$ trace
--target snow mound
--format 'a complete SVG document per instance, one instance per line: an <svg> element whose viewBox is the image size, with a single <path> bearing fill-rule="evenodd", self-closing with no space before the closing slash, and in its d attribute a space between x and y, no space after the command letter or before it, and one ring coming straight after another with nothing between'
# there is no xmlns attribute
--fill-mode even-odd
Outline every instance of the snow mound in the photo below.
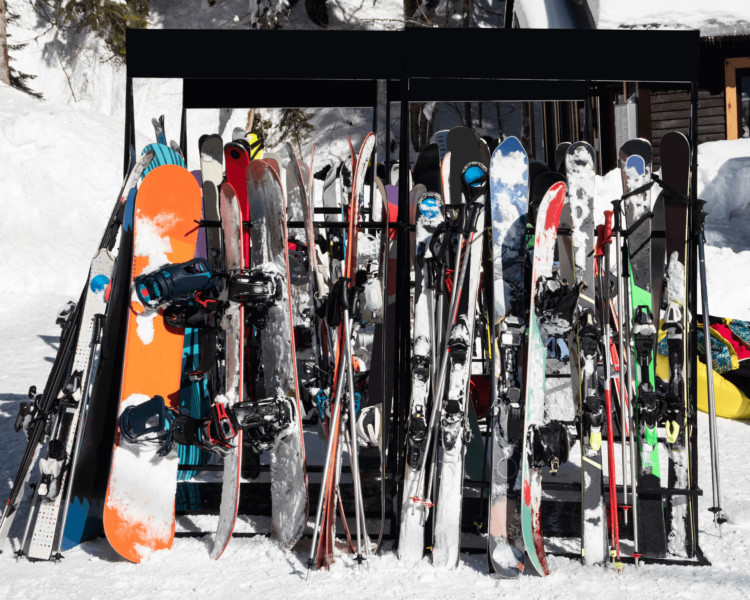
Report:
<svg viewBox="0 0 750 600"><path fill-rule="evenodd" d="M722 0L722 2L705 2L701 0L633 0L624 3L619 0L589 0L588 4L598 29L633 28L700 29L702 37L744 35L750 33L750 4L745 0Z"/></svg>
<svg viewBox="0 0 750 600"><path fill-rule="evenodd" d="M0 283L0 291L14 295L55 292L77 298L86 280L88 268L115 202L122 183L122 121L93 111L38 100L0 83L0 185L3 200L3 217L0 221L0 252L5 259L5 275Z"/></svg>

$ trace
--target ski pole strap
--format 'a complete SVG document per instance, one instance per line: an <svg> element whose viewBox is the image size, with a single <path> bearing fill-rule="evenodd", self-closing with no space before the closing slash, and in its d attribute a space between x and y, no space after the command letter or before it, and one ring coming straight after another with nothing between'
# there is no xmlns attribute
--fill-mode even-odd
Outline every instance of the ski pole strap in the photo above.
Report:
<svg viewBox="0 0 750 600"><path fill-rule="evenodd" d="M456 232L461 232L465 229L466 213L468 207L466 203L462 203L458 205L451 205L457 207L457 212L454 218L450 224L450 229Z"/></svg>
<svg viewBox="0 0 750 600"><path fill-rule="evenodd" d="M446 277L447 265L441 261L436 263L436 278L435 282L436 288L436 295L447 296L448 292L447 288Z"/></svg>
<svg viewBox="0 0 750 600"><path fill-rule="evenodd" d="M708 215L703 209L706 203L706 201L700 199L696 199L695 203L697 210L693 213L694 219L694 225L695 233L699 235L703 235L705 227L705 220Z"/></svg>
<svg viewBox="0 0 750 600"><path fill-rule="evenodd" d="M625 235L627 237L631 235L643 222L654 217L654 213L651 211L647 211L642 215L626 230Z"/></svg>
<svg viewBox="0 0 750 600"><path fill-rule="evenodd" d="M671 186L667 183L662 180L658 175L652 173L652 181L658 183L666 197L670 197L671 199L679 201L687 205L693 204L688 196L676 190Z"/></svg>
<svg viewBox="0 0 750 600"><path fill-rule="evenodd" d="M425 259L424 278L424 285L425 289L435 289L436 258L430 258Z"/></svg>
<svg viewBox="0 0 750 600"><path fill-rule="evenodd" d="M638 195L647 191L656 183L656 178L652 174L652 180L649 182L631 191L626 193L621 196L621 200L625 200L633 196Z"/></svg>
<svg viewBox="0 0 750 600"><path fill-rule="evenodd" d="M445 220L436 227L431 239L429 247L431 253L439 263L446 255L449 244L445 242L448 234L448 230Z"/></svg>
<svg viewBox="0 0 750 600"><path fill-rule="evenodd" d="M351 291L349 287L349 282L351 282L351 278L346 277L342 277L338 282L342 284L339 288L339 292L340 298L339 297L340 306L342 310L350 310L352 302L350 296Z"/></svg>

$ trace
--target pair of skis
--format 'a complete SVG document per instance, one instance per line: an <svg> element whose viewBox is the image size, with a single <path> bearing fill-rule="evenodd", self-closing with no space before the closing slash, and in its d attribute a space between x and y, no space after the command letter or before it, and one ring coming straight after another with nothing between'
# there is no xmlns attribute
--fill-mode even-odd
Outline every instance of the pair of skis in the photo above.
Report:
<svg viewBox="0 0 750 600"><path fill-rule="evenodd" d="M16 429L24 428L28 438L28 444L0 523L0 548L4 543L24 495L24 489L44 445L48 440L46 457L40 460L40 476L35 486L29 514L18 555L41 560L60 557L67 520L74 529L80 516L76 510L74 490L76 482L77 463L87 467L86 459L79 461L84 428L82 422L89 410L102 342L102 329L108 304L106 292L113 277L115 259L112 252L128 198L134 194L137 181L154 158L154 152L148 151L137 163L131 155L131 167L124 181L96 254L92 260L86 285L79 301L66 317L58 320L63 328L59 350L42 394L37 394L33 387L29 395L33 403L22 403ZM73 510L69 509L73 497Z"/></svg>
<svg viewBox="0 0 750 600"><path fill-rule="evenodd" d="M467 128L456 128L449 133L448 150L441 162L438 145L432 144L422 151L414 169L415 186L409 195L415 209L416 233L411 245L414 258L415 290L412 396L407 437L407 456L401 514L399 558L411 562L419 562L424 551L425 528L430 508L435 505L433 563L438 564L457 565L464 467L465 441L470 408L469 397L476 303L483 244L484 228L478 225L484 213L488 186L486 165L481 162L480 148L474 133ZM440 490L438 503L431 501L436 484L438 441L444 449L440 475ZM450 267L454 267L450 278L451 292L447 307L447 280ZM456 234L456 248L450 253L451 237ZM455 218L449 219L448 210L455 211Z"/></svg>

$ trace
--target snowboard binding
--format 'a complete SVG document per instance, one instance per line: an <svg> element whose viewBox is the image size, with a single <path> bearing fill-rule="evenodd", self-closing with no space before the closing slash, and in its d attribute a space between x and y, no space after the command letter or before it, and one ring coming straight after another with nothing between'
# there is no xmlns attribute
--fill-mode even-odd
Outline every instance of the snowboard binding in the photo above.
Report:
<svg viewBox="0 0 750 600"><path fill-rule="evenodd" d="M49 500L53 500L60 494L60 482L63 475L67 470L70 464L70 456L66 451L64 442L60 439L52 439L48 446L48 456L44 459L40 459L39 463L40 477L39 483L37 487L37 494Z"/></svg>
<svg viewBox="0 0 750 600"><path fill-rule="evenodd" d="M212 322L216 311L208 309L204 306L190 304L192 305L171 305L165 308L163 314L166 325L175 328L183 329L186 328L206 328L215 326Z"/></svg>
<svg viewBox="0 0 750 600"><path fill-rule="evenodd" d="M567 281L561 279L559 272L555 272L550 278L540 277L536 283L535 311L542 322L542 326L549 336L566 336L572 329L573 319L581 289L582 283L570 286Z"/></svg>
<svg viewBox="0 0 750 600"><path fill-rule="evenodd" d="M445 451L449 451L453 449L458 439L462 432L462 425L464 416L461 404L457 399L448 399L443 408L443 413L441 421L442 439L442 444Z"/></svg>
<svg viewBox="0 0 750 600"><path fill-rule="evenodd" d="M213 273L209 263L204 259L199 258L183 263L165 266L153 272L136 277L132 283L139 301L147 308L155 309L169 302L189 301L198 292L208 289L213 285Z"/></svg>
<svg viewBox="0 0 750 600"><path fill-rule="evenodd" d="M173 432L174 414L167 409L163 397L158 395L142 403L126 407L122 412L119 419L119 426L121 435L128 443L135 444L148 443L162 445L156 454L161 457L167 456L174 446Z"/></svg>
<svg viewBox="0 0 750 600"><path fill-rule="evenodd" d="M278 275L256 270L244 270L231 275L228 286L228 295L230 301L243 304L246 308L245 319L259 330L264 329L268 322L267 311L281 299L283 294L283 283Z"/></svg>
<svg viewBox="0 0 750 600"><path fill-rule="evenodd" d="M602 441L602 429L604 418L604 405L601 398L597 395L587 395L584 401L583 408L583 424L584 440L588 436L588 446L597 452L601 447Z"/></svg>
<svg viewBox="0 0 750 600"><path fill-rule="evenodd" d="M56 324L62 328L65 329L70 322L72 317L75 313L76 303L72 301L68 301L65 305L59 312L56 319Z"/></svg>
<svg viewBox="0 0 750 600"><path fill-rule="evenodd" d="M670 377L668 389L665 395L664 408L664 414L666 418L665 427L668 441L671 445L676 442L685 421L685 403L681 396L682 392L683 376L684 349L682 337L684 332L683 321L683 309L680 303L672 300L668 305L662 330L667 331L667 340L669 355Z"/></svg>
<svg viewBox="0 0 750 600"><path fill-rule="evenodd" d="M410 418L407 436L407 457L410 466L414 469L419 469L422 462L425 441L427 433L427 423L423 406L415 406Z"/></svg>
<svg viewBox="0 0 750 600"><path fill-rule="evenodd" d="M174 440L179 444L196 446L200 449L214 454L227 455L234 446L233 440L237 437L240 428L233 411L233 407L228 407L224 404L217 402L211 406L209 418L196 419L186 414L181 414L174 419Z"/></svg>
<svg viewBox="0 0 750 600"><path fill-rule="evenodd" d="M529 432L529 439L532 457L530 462L533 468L549 467L551 475L556 475L561 465L568 461L570 449L570 439L566 427L557 421L545 425L537 426L531 426Z"/></svg>
<svg viewBox="0 0 750 600"><path fill-rule="evenodd" d="M294 399L277 395L272 398L249 402L241 402L234 405L231 409L239 425L245 433L250 444L258 450L270 450L277 442L288 434L291 425L296 417L295 404Z"/></svg>

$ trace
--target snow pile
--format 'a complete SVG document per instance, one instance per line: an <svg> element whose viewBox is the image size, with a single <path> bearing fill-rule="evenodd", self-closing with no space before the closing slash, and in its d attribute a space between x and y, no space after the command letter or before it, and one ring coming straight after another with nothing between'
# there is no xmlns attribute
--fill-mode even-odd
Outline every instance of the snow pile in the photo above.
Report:
<svg viewBox="0 0 750 600"><path fill-rule="evenodd" d="M0 186L4 216L0 221L0 251L5 259L4 276L0 282L0 292L13 297L31 294L56 293L77 298L87 279L87 267L95 253L122 184L122 121L91 111L38 100L0 83Z"/></svg>
<svg viewBox="0 0 750 600"><path fill-rule="evenodd" d="M707 240L712 246L732 248L736 251L750 248L750 138L730 141L710 142L699 146L698 196L707 202L705 209L709 216L706 221Z"/></svg>
<svg viewBox="0 0 750 600"><path fill-rule="evenodd" d="M597 29L700 29L702 37L750 35L750 4L745 0L723 0L719 3L707 3L701 0L632 0L626 3L619 0L587 0L587 5ZM566 3L546 0L516 0L514 10L521 28L562 29L578 28L576 22Z"/></svg>
<svg viewBox="0 0 750 600"><path fill-rule="evenodd" d="M632 28L700 29L702 37L745 35L750 34L750 3L745 0L723 0L719 2L706 2L702 0L632 0L626 3L619 0L588 0L588 5L598 29Z"/></svg>

